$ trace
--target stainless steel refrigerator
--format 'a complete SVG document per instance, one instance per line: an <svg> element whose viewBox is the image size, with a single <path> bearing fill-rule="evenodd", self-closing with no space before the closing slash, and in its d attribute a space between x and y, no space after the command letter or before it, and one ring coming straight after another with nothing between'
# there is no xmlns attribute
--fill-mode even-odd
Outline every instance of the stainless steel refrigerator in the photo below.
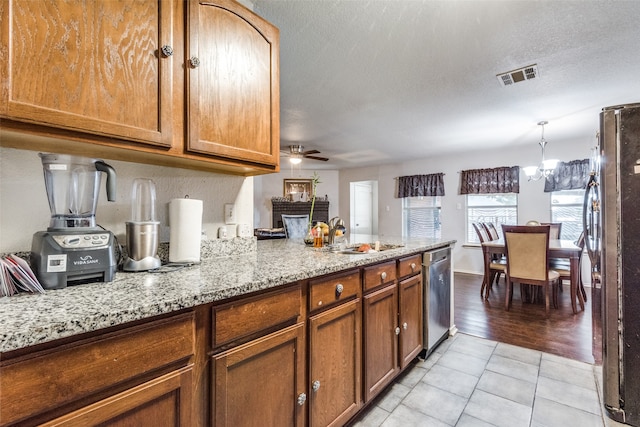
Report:
<svg viewBox="0 0 640 427"><path fill-rule="evenodd" d="M604 108L600 116L600 152L599 173L596 162L585 197L585 230L586 244L592 264L592 278L595 285L601 282L601 313L602 324L603 399L610 418L635 426L640 426L640 103Z"/></svg>

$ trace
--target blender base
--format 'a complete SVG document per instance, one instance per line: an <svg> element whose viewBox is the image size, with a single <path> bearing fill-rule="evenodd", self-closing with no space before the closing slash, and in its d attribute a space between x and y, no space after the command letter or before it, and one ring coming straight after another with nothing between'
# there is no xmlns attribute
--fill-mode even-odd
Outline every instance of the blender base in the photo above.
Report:
<svg viewBox="0 0 640 427"><path fill-rule="evenodd" d="M123 270L131 272L142 271L146 271L157 268L161 266L161 261L158 256L149 256L140 260L136 260L129 258L127 258L123 265Z"/></svg>

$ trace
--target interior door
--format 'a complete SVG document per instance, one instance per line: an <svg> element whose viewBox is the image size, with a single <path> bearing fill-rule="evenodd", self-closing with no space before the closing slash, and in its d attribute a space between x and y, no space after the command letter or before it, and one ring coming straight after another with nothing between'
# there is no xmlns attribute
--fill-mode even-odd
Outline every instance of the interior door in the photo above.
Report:
<svg viewBox="0 0 640 427"><path fill-rule="evenodd" d="M373 221L373 200L374 196L373 191L373 181L363 181L361 182L355 182L351 183L351 203L352 207L351 234L362 234L366 235L377 234L377 231L374 232Z"/></svg>

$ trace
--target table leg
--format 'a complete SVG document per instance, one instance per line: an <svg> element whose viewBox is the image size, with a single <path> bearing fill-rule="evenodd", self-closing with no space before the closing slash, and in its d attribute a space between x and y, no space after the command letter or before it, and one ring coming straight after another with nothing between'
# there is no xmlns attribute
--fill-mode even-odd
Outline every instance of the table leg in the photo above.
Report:
<svg viewBox="0 0 640 427"><path fill-rule="evenodd" d="M484 272L482 284L481 289L481 294L482 298L487 299L489 295L489 290L491 277L490 270L491 255L486 247L482 247L484 262Z"/></svg>
<svg viewBox="0 0 640 427"><path fill-rule="evenodd" d="M570 274L571 278L570 282L571 292L571 300L573 313L577 314L576 299L579 301L582 312L585 308L584 303L584 299L581 291L579 291L579 256L573 256L573 254L570 258Z"/></svg>

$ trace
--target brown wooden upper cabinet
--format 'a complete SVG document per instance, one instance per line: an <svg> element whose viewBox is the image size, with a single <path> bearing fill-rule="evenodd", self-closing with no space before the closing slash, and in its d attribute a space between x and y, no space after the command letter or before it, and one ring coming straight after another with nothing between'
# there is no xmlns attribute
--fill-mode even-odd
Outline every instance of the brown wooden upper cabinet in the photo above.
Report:
<svg viewBox="0 0 640 427"><path fill-rule="evenodd" d="M175 0L143 0L131 2L65 0L29 1L10 0L0 2L0 114L4 145L35 150L52 151L138 162L254 175L279 171L279 30L234 0L187 1ZM21 140L25 132L46 138Z"/></svg>
<svg viewBox="0 0 640 427"><path fill-rule="evenodd" d="M188 35L188 48L185 56L188 85L188 132L187 151L264 164L277 165L279 160L279 32L277 28L258 17L233 1L221 0L202 2L194 0L189 3Z"/></svg>
<svg viewBox="0 0 640 427"><path fill-rule="evenodd" d="M163 44L172 49L172 9L169 2L148 1L130 2L96 1L2 1L2 52L6 55L3 61L0 112L4 116L15 120L167 147L171 146L172 132L173 98L172 63L168 53L162 53Z"/></svg>

